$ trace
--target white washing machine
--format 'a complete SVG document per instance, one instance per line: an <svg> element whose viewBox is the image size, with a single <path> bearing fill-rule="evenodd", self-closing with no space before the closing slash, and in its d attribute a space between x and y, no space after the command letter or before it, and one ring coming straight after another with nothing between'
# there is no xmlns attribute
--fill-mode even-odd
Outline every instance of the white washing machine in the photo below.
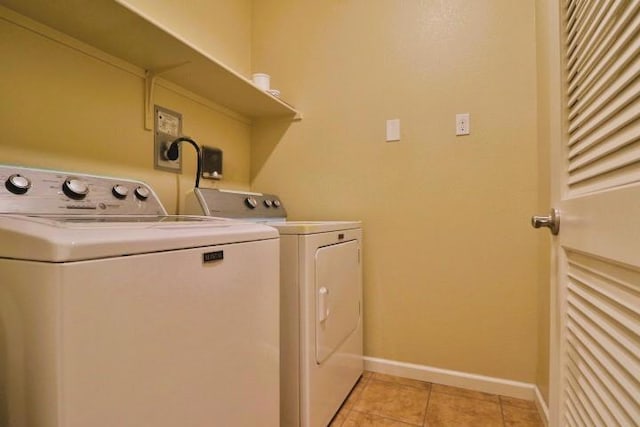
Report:
<svg viewBox="0 0 640 427"><path fill-rule="evenodd" d="M267 226L204 217L168 216L151 188L137 181L6 166L0 166L0 417L0 425L15 427L126 427L279 426L279 239L277 231Z"/></svg>
<svg viewBox="0 0 640 427"><path fill-rule="evenodd" d="M258 221L277 228L280 234L281 310L281 426L324 427L328 425L363 372L362 289L361 249L362 229L359 221L316 221L310 222L286 221L286 212L279 198L273 195L197 188L187 196L186 208L188 213Z"/></svg>

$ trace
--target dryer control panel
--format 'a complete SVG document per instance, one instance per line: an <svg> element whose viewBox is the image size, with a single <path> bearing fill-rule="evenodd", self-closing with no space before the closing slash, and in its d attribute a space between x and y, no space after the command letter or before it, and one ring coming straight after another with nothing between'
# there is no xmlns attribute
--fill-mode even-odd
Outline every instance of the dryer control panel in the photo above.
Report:
<svg viewBox="0 0 640 427"><path fill-rule="evenodd" d="M214 216L228 218L236 218L256 220L282 220L286 219L287 213L281 201L278 196L272 194L249 192L245 192L207 188L195 188L186 196L186 214Z"/></svg>
<svg viewBox="0 0 640 427"><path fill-rule="evenodd" d="M166 211L154 191L146 184L140 181L42 169L31 168L16 166L0 165L0 213L69 215L73 214L94 215L166 215Z"/></svg>

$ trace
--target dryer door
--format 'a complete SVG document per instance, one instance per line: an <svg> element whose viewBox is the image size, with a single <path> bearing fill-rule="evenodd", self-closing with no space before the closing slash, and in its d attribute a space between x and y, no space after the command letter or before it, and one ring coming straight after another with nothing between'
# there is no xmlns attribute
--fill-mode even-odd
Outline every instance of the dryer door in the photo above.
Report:
<svg viewBox="0 0 640 427"><path fill-rule="evenodd" d="M315 258L316 272L315 280L316 306L315 328L316 332L316 361L320 364L328 358L356 329L360 320L360 279L359 242L355 240L338 244L322 247L317 250Z"/></svg>

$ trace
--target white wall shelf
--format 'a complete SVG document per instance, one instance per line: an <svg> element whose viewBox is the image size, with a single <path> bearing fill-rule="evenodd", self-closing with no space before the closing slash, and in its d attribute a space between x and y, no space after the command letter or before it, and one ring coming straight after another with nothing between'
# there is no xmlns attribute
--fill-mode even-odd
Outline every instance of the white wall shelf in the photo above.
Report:
<svg viewBox="0 0 640 427"><path fill-rule="evenodd" d="M248 79L178 36L156 25L151 19L114 0L67 0L63 2L47 0L0 0L0 4L21 14L90 45L109 54L142 68L147 71L147 76L158 76L229 109L249 118L288 116L299 119L301 115L290 105L257 88ZM147 81L147 97L152 98L152 89ZM153 107L152 99L147 99L147 104Z"/></svg>

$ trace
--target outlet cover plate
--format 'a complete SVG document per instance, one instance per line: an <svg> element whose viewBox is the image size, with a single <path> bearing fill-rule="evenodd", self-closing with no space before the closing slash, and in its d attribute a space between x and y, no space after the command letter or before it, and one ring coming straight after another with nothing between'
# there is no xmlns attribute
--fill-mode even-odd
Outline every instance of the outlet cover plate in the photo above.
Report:
<svg viewBox="0 0 640 427"><path fill-rule="evenodd" d="M470 135L470 113L461 113L456 115L456 136Z"/></svg>
<svg viewBox="0 0 640 427"><path fill-rule="evenodd" d="M182 173L181 154L177 160L173 161L166 158L165 153L171 142L182 135L182 114L156 105L154 107L154 165L155 169L178 173ZM181 147L178 147L180 154L181 152Z"/></svg>

